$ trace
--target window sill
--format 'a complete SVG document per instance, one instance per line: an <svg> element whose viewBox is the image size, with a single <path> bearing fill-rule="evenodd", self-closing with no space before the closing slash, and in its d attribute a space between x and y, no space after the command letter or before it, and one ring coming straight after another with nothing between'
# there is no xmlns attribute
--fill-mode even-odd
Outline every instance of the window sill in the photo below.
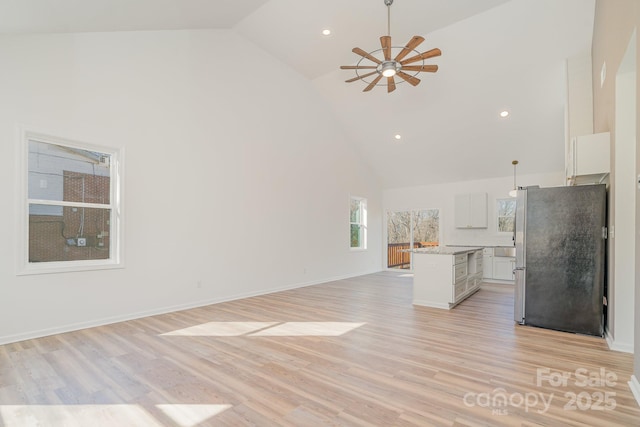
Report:
<svg viewBox="0 0 640 427"><path fill-rule="evenodd" d="M113 269L122 269L125 267L123 262L114 262L110 260L104 260L104 262L98 262L94 261L90 262L76 261L54 262L30 263L20 267L16 274L17 276L36 275L41 274L64 273Z"/></svg>

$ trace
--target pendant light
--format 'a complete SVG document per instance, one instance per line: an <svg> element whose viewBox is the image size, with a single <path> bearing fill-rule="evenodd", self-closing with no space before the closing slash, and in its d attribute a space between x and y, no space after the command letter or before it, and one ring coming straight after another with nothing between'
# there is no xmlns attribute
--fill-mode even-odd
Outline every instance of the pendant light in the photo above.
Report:
<svg viewBox="0 0 640 427"><path fill-rule="evenodd" d="M517 197L517 193L516 176L516 167L519 162L517 161L519 160L513 160L512 163L514 170L514 186L513 190L510 191L509 194L510 197Z"/></svg>

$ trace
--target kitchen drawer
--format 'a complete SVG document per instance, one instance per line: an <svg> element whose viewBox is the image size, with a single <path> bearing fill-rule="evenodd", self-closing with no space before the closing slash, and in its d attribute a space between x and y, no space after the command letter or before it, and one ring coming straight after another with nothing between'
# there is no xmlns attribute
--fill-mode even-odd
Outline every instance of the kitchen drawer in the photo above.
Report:
<svg viewBox="0 0 640 427"><path fill-rule="evenodd" d="M494 251L493 248L483 248L483 250L482 251L484 256L492 256L494 255Z"/></svg>
<svg viewBox="0 0 640 427"><path fill-rule="evenodd" d="M456 283L467 276L467 265L468 264L465 263L461 264L456 264L454 267L454 283Z"/></svg>
<svg viewBox="0 0 640 427"><path fill-rule="evenodd" d="M466 263L467 259L467 254L465 253L462 254L460 254L454 255L454 264L458 265L456 264Z"/></svg>
<svg viewBox="0 0 640 427"><path fill-rule="evenodd" d="M482 281L482 273L477 273L473 278L473 286L471 287L479 287Z"/></svg>
<svg viewBox="0 0 640 427"><path fill-rule="evenodd" d="M475 280L476 282L475 275L469 275L467 278L467 287L465 288L469 289L473 288L475 285Z"/></svg>
<svg viewBox="0 0 640 427"><path fill-rule="evenodd" d="M454 285L454 301L457 301L462 295L466 293L467 287L467 280L462 280Z"/></svg>

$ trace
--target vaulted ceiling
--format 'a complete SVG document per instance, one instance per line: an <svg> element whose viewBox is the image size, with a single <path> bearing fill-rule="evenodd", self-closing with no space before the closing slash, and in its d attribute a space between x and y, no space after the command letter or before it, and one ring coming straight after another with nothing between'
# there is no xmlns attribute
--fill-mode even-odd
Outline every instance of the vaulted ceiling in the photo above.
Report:
<svg viewBox="0 0 640 427"><path fill-rule="evenodd" d="M422 51L438 47L443 55L427 62L439 65L438 73L419 73L421 83L415 87L405 83L390 94L381 86L363 94L364 82L345 83L355 72L338 69L340 65L354 64L361 58L350 51L357 46L369 52L380 48L379 37L387 34L387 8L382 0L59 0L0 0L0 34L65 32L197 29L209 28L232 29L296 70L316 87L364 158L374 168L385 188L506 176L512 173L511 159L519 159L519 174L555 172L564 170L565 58L590 52L595 0L395 0L391 8L391 33L393 46L402 46L415 34L427 39L418 49ZM511 114L501 119L499 113L506 108ZM331 28L331 36L322 36L321 30ZM288 81L275 81L275 85L286 85Z"/></svg>

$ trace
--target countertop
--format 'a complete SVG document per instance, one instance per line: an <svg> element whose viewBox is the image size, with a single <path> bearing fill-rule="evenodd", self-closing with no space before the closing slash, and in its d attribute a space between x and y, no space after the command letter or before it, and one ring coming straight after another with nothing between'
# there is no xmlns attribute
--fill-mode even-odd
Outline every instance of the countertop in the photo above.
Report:
<svg viewBox="0 0 640 427"><path fill-rule="evenodd" d="M431 254L450 255L454 255L462 253L466 253L484 249L482 247L466 246L439 246L437 247L418 248L411 251L416 254Z"/></svg>
<svg viewBox="0 0 640 427"><path fill-rule="evenodd" d="M515 246L513 244L509 245L504 244L506 245L482 245L481 248L511 248ZM474 245L454 245L450 247L455 247L459 248L470 247L475 248L478 246Z"/></svg>

